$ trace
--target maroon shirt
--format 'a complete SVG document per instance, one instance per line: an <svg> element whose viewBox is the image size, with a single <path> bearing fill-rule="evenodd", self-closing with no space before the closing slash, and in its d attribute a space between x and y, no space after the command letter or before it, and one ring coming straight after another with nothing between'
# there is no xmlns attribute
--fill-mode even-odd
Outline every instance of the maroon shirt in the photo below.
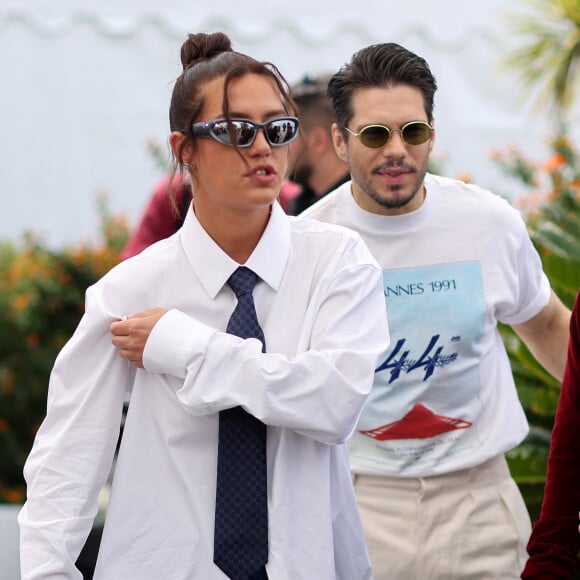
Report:
<svg viewBox="0 0 580 580"><path fill-rule="evenodd" d="M183 199L186 192L181 175L175 174L172 183L170 177L166 177L157 184L149 201L142 215L140 222L130 237L122 253L123 259L136 255L153 243L169 236L175 232L179 217L178 209L182 207ZM169 190L170 182L172 187L174 198L173 203Z"/></svg>
<svg viewBox="0 0 580 580"><path fill-rule="evenodd" d="M541 579L572 578L573 572L579 568L580 561L577 555L580 550L579 516L580 506L580 291L573 307L570 328L570 340L566 367L552 435L543 503L539 520L535 523L528 547L530 557L522 574L522 578L539 580Z"/></svg>

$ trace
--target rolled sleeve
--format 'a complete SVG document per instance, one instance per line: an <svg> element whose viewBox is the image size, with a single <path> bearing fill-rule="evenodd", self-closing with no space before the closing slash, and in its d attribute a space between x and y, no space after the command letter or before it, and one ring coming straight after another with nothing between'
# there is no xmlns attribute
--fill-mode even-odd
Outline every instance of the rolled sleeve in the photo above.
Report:
<svg viewBox="0 0 580 580"><path fill-rule="evenodd" d="M189 372L193 372L202 363L206 353L208 344L216 330L173 308L159 319L148 338L143 353L143 367L150 372L172 375L184 380L189 366Z"/></svg>

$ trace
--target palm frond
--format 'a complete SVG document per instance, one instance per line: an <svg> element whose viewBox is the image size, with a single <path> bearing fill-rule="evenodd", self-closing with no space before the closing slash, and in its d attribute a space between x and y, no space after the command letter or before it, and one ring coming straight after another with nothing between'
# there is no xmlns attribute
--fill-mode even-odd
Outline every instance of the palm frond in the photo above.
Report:
<svg viewBox="0 0 580 580"><path fill-rule="evenodd" d="M514 51L506 60L507 67L517 73L525 89L533 88L539 91L536 103L537 108L547 106L559 117L572 106L578 87L578 60L580 56L580 8L577 0L523 0L521 11L507 14L506 20L514 36L523 39L523 45Z"/></svg>

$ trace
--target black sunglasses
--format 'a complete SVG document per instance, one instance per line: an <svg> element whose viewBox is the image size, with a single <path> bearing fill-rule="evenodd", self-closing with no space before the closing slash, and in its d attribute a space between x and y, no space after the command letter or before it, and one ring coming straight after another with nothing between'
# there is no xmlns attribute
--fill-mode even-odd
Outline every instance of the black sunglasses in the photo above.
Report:
<svg viewBox="0 0 580 580"><path fill-rule="evenodd" d="M384 125L369 125L364 127L357 133L346 127L343 128L353 136L358 137L363 145L369 148L379 148L385 146L389 141L393 133L399 132L404 142L409 145L419 145L428 141L434 131L434 127L423 121L412 121L407 123L400 129L392 129Z"/></svg>
<svg viewBox="0 0 580 580"><path fill-rule="evenodd" d="M285 117L272 119L263 123L259 123L246 119L221 119L191 124L191 134L195 137L211 138L223 144L243 148L251 146L255 140L259 129L263 130L267 141L273 147L279 147L287 145L296 139L299 133L299 120L294 117Z"/></svg>

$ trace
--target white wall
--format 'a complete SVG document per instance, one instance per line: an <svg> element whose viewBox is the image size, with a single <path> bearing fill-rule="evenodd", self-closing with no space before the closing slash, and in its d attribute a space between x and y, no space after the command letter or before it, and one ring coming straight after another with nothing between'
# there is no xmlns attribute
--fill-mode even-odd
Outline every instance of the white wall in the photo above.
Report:
<svg viewBox="0 0 580 580"><path fill-rule="evenodd" d="M490 151L518 143L531 157L543 157L550 132L545 119L517 100L520 93L511 74L499 68L509 49L505 12L522 6L517 0L488 0L478 3L448 0L408 0L404 2L364 0L348 3L325 0L295 0L291 3L227 0L201 1L105 0L0 0L0 198L0 238L18 239L24 230L34 230L53 246L96 236L95 198L99 189L107 192L111 209L125 214L134 224L160 172L147 150L147 142L153 138L165 146L168 131L167 112L173 79L180 73L179 48L188 32L224 30L231 36L236 49L275 63L292 83L308 72L335 71L358 49L375 42L396 41L426 57L439 83L435 111L437 135L435 158L442 159L447 175L470 173L479 184L517 196L517 183L506 181L488 158Z"/></svg>

